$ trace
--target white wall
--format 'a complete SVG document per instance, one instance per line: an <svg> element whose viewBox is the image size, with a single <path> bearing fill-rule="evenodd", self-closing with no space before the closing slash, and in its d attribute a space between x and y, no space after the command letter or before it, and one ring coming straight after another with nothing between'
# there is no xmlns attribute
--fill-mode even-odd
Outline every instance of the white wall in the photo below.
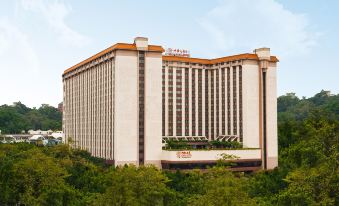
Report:
<svg viewBox="0 0 339 206"><path fill-rule="evenodd" d="M161 53L149 52L151 53L146 53L145 70L145 151L145 164L154 164L160 167L161 163L162 141L162 57Z"/></svg>
<svg viewBox="0 0 339 206"><path fill-rule="evenodd" d="M117 50L115 57L115 103L114 110L115 114L114 129L114 157L116 165L131 164L129 163L137 164L138 152L138 103L138 79L137 56L137 51L129 51Z"/></svg>
<svg viewBox="0 0 339 206"><path fill-rule="evenodd" d="M243 141L244 147L255 148L260 148L259 135L259 70L258 65L248 62L249 63L242 66L242 78L243 86L242 84L243 96Z"/></svg>
<svg viewBox="0 0 339 206"><path fill-rule="evenodd" d="M266 76L267 82L266 92L267 96L267 131L267 169L273 169L273 168L278 166L278 155L277 122L277 84L276 67L268 67Z"/></svg>

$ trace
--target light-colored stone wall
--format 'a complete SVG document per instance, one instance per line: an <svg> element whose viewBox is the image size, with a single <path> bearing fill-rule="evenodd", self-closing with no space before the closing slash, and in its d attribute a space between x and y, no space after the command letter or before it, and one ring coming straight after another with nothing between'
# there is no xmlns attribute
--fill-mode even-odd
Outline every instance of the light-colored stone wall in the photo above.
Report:
<svg viewBox="0 0 339 206"><path fill-rule="evenodd" d="M151 163L153 164L160 165L162 146L162 96L162 58L161 53L155 53L149 52L146 53L145 68L145 164Z"/></svg>
<svg viewBox="0 0 339 206"><path fill-rule="evenodd" d="M132 163L136 165L138 164L138 69L137 65L138 61L136 51L129 51L117 50L115 57L115 108L114 141L114 153L116 165L122 164L125 162Z"/></svg>
<svg viewBox="0 0 339 206"><path fill-rule="evenodd" d="M258 65L243 64L242 74L243 82L242 88L243 96L243 143L244 147L251 147L258 148L260 147L259 142L259 76L260 74Z"/></svg>
<svg viewBox="0 0 339 206"><path fill-rule="evenodd" d="M266 87L267 95L267 169L272 169L278 166L278 148L277 121L277 74L276 67L269 67L267 70L267 89Z"/></svg>

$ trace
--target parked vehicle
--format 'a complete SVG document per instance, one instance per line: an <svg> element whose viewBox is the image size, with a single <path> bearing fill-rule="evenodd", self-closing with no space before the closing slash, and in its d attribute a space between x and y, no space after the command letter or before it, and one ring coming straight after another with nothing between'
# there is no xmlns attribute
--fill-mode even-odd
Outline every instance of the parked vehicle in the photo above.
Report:
<svg viewBox="0 0 339 206"><path fill-rule="evenodd" d="M33 136L29 138L29 142L32 144L35 144L39 146L46 146L48 143L48 139L46 138L42 135L33 135Z"/></svg>
<svg viewBox="0 0 339 206"><path fill-rule="evenodd" d="M58 139L52 138L53 139L48 139L47 147L48 146L52 146L57 145L62 143L62 141Z"/></svg>

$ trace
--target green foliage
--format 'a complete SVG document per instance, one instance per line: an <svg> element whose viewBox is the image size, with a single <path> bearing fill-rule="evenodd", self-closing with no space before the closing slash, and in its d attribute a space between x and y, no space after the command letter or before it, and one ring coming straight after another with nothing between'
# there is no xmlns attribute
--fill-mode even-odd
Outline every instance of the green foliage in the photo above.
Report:
<svg viewBox="0 0 339 206"><path fill-rule="evenodd" d="M210 144L212 148L224 148L231 149L242 148L242 144L236 141L224 141L212 140L214 141L210 141L209 144Z"/></svg>
<svg viewBox="0 0 339 206"><path fill-rule="evenodd" d="M216 206L231 205L238 206L253 205L256 203L251 199L246 191L247 184L247 180L244 176L240 174L236 177L232 172L228 171L223 168L214 168L204 175L204 181L202 186L203 194L195 194L190 197L188 201L188 205L205 206Z"/></svg>
<svg viewBox="0 0 339 206"><path fill-rule="evenodd" d="M327 91L322 91L313 97L300 99L293 94L289 94L278 98L279 167L271 171L260 171L252 174L234 173L227 170L229 160L237 157L226 155L222 156L216 167L202 171L198 170L186 171L161 171L153 167L145 166L140 167L128 166L115 168L107 165L103 159L92 157L90 153L83 150L73 149L66 145L59 145L52 147L38 147L28 144L0 144L0 205L164 205L168 206L199 205L207 206L212 205L306 205L339 205L339 95L329 95ZM0 128L4 131L15 130L19 125L27 126L27 118L32 125L41 126L48 124L43 122L43 118L54 119L60 118L53 109L46 105L38 109L31 109L17 102L14 106L4 105L0 107ZM205 144L213 148L238 148L242 146L213 141ZM174 142L169 141L170 148L186 149L191 147L186 141Z"/></svg>
<svg viewBox="0 0 339 206"><path fill-rule="evenodd" d="M188 149L192 147L188 145L187 142L188 141L180 140L168 140L166 143L166 148L171 149Z"/></svg>
<svg viewBox="0 0 339 206"><path fill-rule="evenodd" d="M202 149L236 149L241 148L243 147L241 143L234 141L220 141L216 140L210 141L205 140L201 141L194 141L197 142L206 142L206 144L201 146L204 148ZM192 141L184 140L167 140L166 145L166 149L172 149L185 150L183 149L189 150L194 149L193 145L191 145Z"/></svg>
<svg viewBox="0 0 339 206"><path fill-rule="evenodd" d="M39 129L44 130L61 130L62 125L61 120L63 115L55 108L46 104L42 104L41 108L35 109L37 108L30 109L20 102L15 102L12 106L4 105L0 106L0 130L6 134L21 133L24 129L26 132L30 129L37 130Z"/></svg>
<svg viewBox="0 0 339 206"><path fill-rule="evenodd" d="M278 129L279 151L279 168L272 171L267 171L252 175L250 179L249 193L251 197L255 198L259 205L339 205L339 175L338 163L339 157L339 95L330 95L329 92L322 91L313 97L300 99L293 95L286 95L278 98Z"/></svg>
<svg viewBox="0 0 339 206"><path fill-rule="evenodd" d="M151 206L156 205L163 205L165 196L170 193L169 192L166 186L166 182L168 181L167 177L162 174L159 170L154 167L146 167L142 166L138 168L134 166L129 166L127 167L119 167L109 173L110 179L110 186L106 190L99 198L99 205L147 205Z"/></svg>

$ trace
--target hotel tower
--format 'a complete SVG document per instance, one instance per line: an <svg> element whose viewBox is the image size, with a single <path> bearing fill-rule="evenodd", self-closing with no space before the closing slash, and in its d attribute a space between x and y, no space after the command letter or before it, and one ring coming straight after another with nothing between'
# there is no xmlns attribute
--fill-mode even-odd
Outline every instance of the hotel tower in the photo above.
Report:
<svg viewBox="0 0 339 206"><path fill-rule="evenodd" d="M193 58L175 53L164 53L164 49L160 46L148 44L148 38L137 37L132 44L118 43L79 63L63 72L63 129L67 141L72 139L72 145L89 151L95 156L103 158L115 165L133 164L138 165L152 164L167 169L178 169L203 168L207 165L213 165L224 154L235 155L237 165L234 169L243 170L272 169L278 165L276 72L278 59L270 54L270 48L260 48L251 53L241 54L212 59ZM225 142L239 142L242 148L215 149L211 148L197 149L205 144L216 141ZM166 142L174 140L184 142L192 146L192 149L166 149Z"/></svg>

